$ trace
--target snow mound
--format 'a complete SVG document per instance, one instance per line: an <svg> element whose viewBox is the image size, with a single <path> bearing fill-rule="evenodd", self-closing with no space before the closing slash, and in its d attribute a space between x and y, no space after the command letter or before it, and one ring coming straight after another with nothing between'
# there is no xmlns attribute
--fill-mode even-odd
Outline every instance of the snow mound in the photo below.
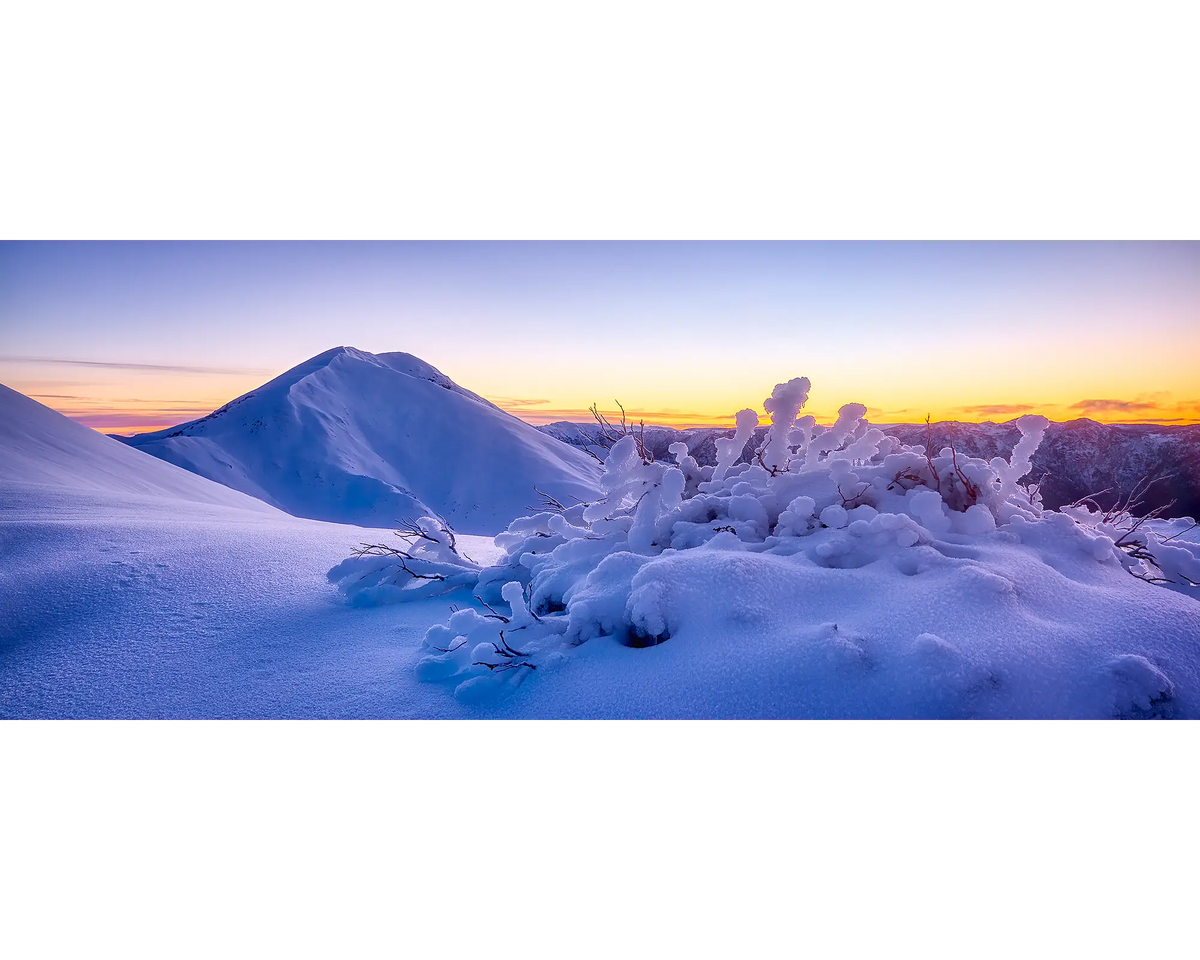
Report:
<svg viewBox="0 0 1200 960"><path fill-rule="evenodd" d="M975 717L996 716L1155 717L1200 715L1200 570L1200 546L1174 534L1177 527L1077 505L1062 512L1044 509L1036 487L1023 483L1048 424L1043 416L1023 416L1011 455L987 460L905 444L866 422L862 404L847 404L827 428L800 414L810 383L800 378L778 386L764 404L772 425L747 460L743 448L759 422L755 410L738 412L736 437L718 445L715 466L700 467L680 442L671 445L672 462L657 461L635 436L617 440L606 458L600 496L588 503L516 519L496 540L505 560L488 568L457 555L434 530L388 569L382 557L358 556L330 572L342 591L357 602L396 601L467 587L480 601L427 631L418 678L450 685L459 699L477 705L531 686L544 698L556 672L576 699L597 695L588 689L587 670L650 715Z"/></svg>
<svg viewBox="0 0 1200 960"><path fill-rule="evenodd" d="M262 500L295 516L385 528L407 517L440 513L457 529L472 534L495 534L540 499L534 487L564 502L595 497L600 470L595 461L577 449L548 436L461 387L426 362L404 353L372 354L345 346L319 355L205 417L181 426L128 438L129 445Z"/></svg>

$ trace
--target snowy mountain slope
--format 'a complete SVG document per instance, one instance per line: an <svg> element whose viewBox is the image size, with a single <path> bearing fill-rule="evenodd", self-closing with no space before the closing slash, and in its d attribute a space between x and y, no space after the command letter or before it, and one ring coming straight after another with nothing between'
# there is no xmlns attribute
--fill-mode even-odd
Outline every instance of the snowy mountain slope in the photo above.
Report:
<svg viewBox="0 0 1200 960"><path fill-rule="evenodd" d="M166 500L213 505L251 513L277 515L278 511L255 499L140 452L88 428L7 387L0 384L0 507L13 506L32 497L51 498L63 505L79 504L101 495L121 509L132 510L146 500Z"/></svg>
<svg viewBox="0 0 1200 960"><path fill-rule="evenodd" d="M131 446L258 498L296 516L388 528L404 517L440 513L464 533L494 534L538 499L534 486L564 501L595 495L599 468L592 458L548 436L461 387L423 361L403 353L371 354L343 346L319 355L205 417L177 427L126 439Z"/></svg>
<svg viewBox="0 0 1200 960"><path fill-rule="evenodd" d="M1082 419L1050 424L1044 440L1033 459L1033 478L1047 475L1041 491L1047 506L1055 508L1109 487L1127 494L1142 478L1163 477L1147 493L1143 508L1148 510L1175 500L1167 515L1200 517L1200 425L1106 424ZM1015 421L1003 423L932 423L932 444L935 452L953 442L959 453L986 458L1007 453L1020 436ZM646 443L657 459L667 459L670 443L686 442L691 456L702 466L716 463L716 439L733 435L732 429L705 427L682 430L658 426L646 426ZM538 426L540 430L576 447L588 447L603 457L600 428L594 423L561 422ZM926 444L926 428L923 424L878 425L908 444ZM749 457L762 442L767 430L761 426L747 444L743 455ZM1111 497L1101 498L1107 504Z"/></svg>

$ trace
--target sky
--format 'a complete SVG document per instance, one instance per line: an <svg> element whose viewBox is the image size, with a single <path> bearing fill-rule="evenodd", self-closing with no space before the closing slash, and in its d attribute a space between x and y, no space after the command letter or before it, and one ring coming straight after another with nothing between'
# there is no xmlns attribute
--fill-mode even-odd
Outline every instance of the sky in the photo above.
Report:
<svg viewBox="0 0 1200 960"><path fill-rule="evenodd" d="M466 387L532 423L590 419L589 405L612 411L618 399L635 418L673 425L730 424L734 411L749 406L759 410L775 384L802 375L813 381L808 411L828 421L844 402L862 402L875 422L1006 420L1033 411L1057 420L1200 422L1200 243L644 243L0 243L0 382L101 431L127 434L195 419L318 353L338 345L415 354Z"/></svg>

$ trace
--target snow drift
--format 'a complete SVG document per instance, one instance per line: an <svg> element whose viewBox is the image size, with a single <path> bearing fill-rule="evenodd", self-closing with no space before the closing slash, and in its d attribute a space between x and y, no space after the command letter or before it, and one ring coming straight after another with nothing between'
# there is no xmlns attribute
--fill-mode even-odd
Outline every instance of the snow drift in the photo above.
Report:
<svg viewBox="0 0 1200 960"><path fill-rule="evenodd" d="M404 353L373 354L340 346L306 362L205 417L181 426L128 438L129 445L262 500L296 516L385 528L410 515L441 514L458 530L471 534L495 534L539 499L535 487L563 501L595 498L600 470L594 459L543 433L461 387L423 361Z"/></svg>

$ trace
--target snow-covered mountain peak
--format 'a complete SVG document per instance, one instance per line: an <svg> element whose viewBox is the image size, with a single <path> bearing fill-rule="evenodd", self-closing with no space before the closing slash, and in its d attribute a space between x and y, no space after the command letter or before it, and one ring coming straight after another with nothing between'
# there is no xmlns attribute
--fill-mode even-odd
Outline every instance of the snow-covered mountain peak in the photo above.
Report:
<svg viewBox="0 0 1200 960"><path fill-rule="evenodd" d="M427 362L403 352L374 354L343 345L313 357L205 417L175 427L129 438L125 442L173 463L257 497L292 514L308 518L389 527L407 515L437 512L465 533L496 533L540 498L534 487L558 498L588 498L598 491L599 468L591 457L543 433L459 385Z"/></svg>
<svg viewBox="0 0 1200 960"><path fill-rule="evenodd" d="M478 395L461 387L434 366L415 356L402 352L374 354L351 346L338 346L294 367L255 392L260 393L272 389L276 384L290 388L306 380L314 378L318 380L335 375L345 378L365 373L371 368L380 371L388 371L418 380L427 381L456 394L497 409L494 405Z"/></svg>
<svg viewBox="0 0 1200 960"><path fill-rule="evenodd" d="M193 435L211 430L213 421L221 420L231 414L241 414L247 401L256 400L259 405L280 406L319 394L332 384L333 390L339 392L343 384L361 376L374 376L383 371L433 383L460 396L500 411L497 407L478 395L461 387L435 367L412 355L400 352L373 354L350 346L338 346L317 355L291 368L268 382L197 420L128 438L119 438L138 447L154 440Z"/></svg>

